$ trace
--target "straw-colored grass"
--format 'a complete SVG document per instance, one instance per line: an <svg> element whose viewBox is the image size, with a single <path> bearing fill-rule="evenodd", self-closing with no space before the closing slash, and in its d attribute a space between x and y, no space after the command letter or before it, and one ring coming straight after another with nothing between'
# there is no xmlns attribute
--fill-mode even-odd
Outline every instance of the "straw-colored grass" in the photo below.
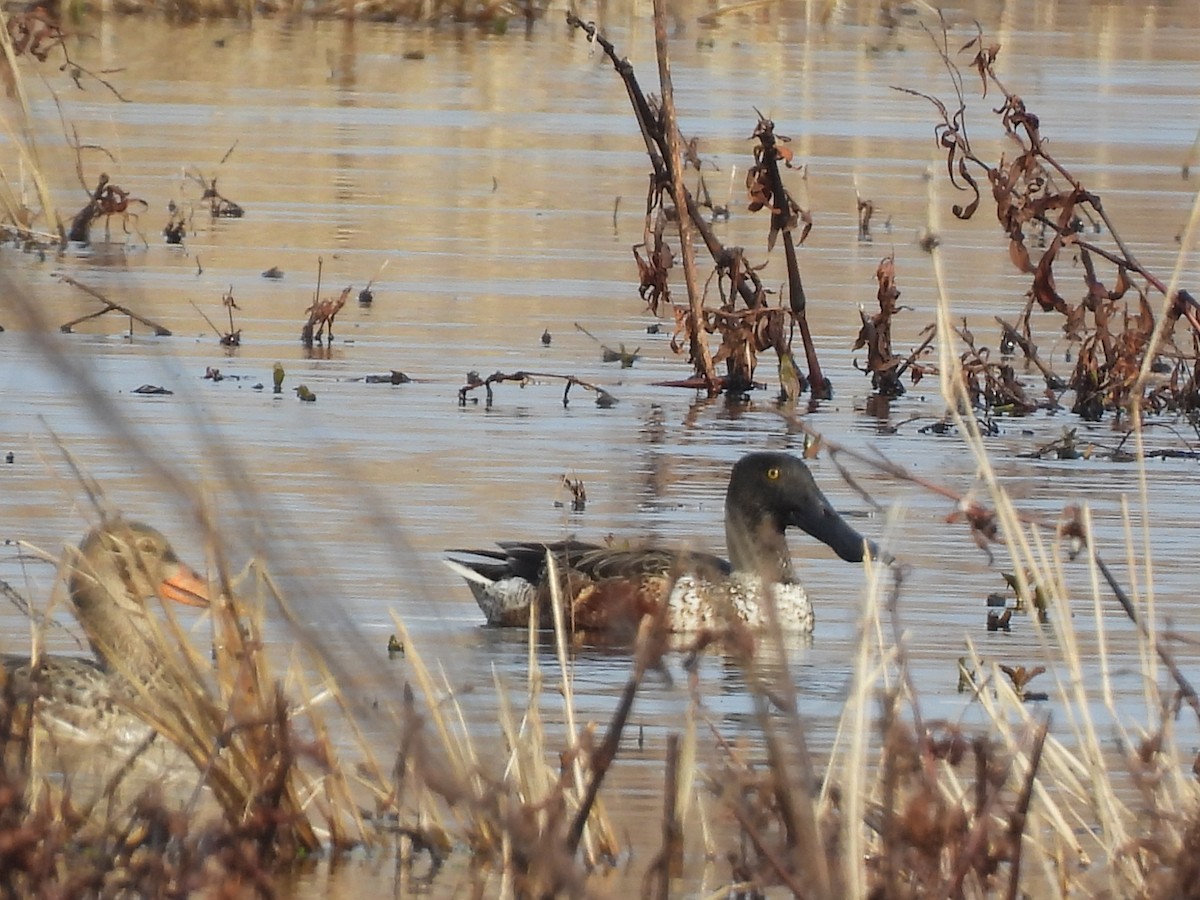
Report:
<svg viewBox="0 0 1200 900"><path fill-rule="evenodd" d="M14 236L28 242L58 244L64 233L61 221L51 197L50 188L45 176L37 140L29 125L31 118L28 97L9 29L9 14L0 10L0 46L2 50L3 82L15 98L19 120L0 114L9 143L16 153L17 172L0 165L0 227L11 230ZM29 206L27 181L31 182L38 201L38 207Z"/></svg>

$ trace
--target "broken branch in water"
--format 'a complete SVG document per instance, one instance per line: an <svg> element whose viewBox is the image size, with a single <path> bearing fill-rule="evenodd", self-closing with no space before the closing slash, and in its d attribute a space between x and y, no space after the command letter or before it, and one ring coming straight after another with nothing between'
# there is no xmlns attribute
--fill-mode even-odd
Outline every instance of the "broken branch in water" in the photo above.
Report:
<svg viewBox="0 0 1200 900"><path fill-rule="evenodd" d="M678 127L673 94L673 84L670 71L666 22L667 17L664 0L654 0L654 26L661 95L659 124L666 146L661 144L670 178L667 186L677 211L677 226L688 298L688 323L689 357L697 373L706 380L709 396L717 396L716 379L713 362L702 325L704 319L703 298L696 272L692 217L681 212L689 207L688 193L683 181L681 137ZM621 366L632 365L632 359L627 363L622 353ZM661 209L661 187L656 187L660 197L659 204Z"/></svg>
<svg viewBox="0 0 1200 900"><path fill-rule="evenodd" d="M199 184L202 190L201 201L208 204L209 211L211 218L242 218L245 214L245 209L235 202L221 195L217 188L217 178L215 171L211 178L207 177L194 166L193 171L188 172L187 176ZM232 154L237 145L236 140L217 164L218 169Z"/></svg>
<svg viewBox="0 0 1200 900"><path fill-rule="evenodd" d="M931 372L936 374L937 370L935 366L923 365L914 368L915 361L927 350L936 336L936 329L929 325L925 330L926 335L922 343L896 368L896 378L899 379L908 368L914 367L913 384L917 383L924 375Z"/></svg>
<svg viewBox="0 0 1200 900"><path fill-rule="evenodd" d="M190 301L192 306L204 319L217 336L221 345L226 346L239 346L241 330L234 328L232 311L239 308L234 300L232 292L232 285L222 297L222 302L229 313L230 331L223 333L194 301Z"/></svg>
<svg viewBox="0 0 1200 900"><path fill-rule="evenodd" d="M622 368L631 368L639 357L640 346L630 353L622 342L619 350L614 350L602 342L576 321L575 327L594 341L600 345L602 353L602 362L620 362Z"/></svg>
<svg viewBox="0 0 1200 900"><path fill-rule="evenodd" d="M640 293L656 314L661 302L669 301L666 272L672 261L670 251L661 243L659 228L650 222L655 209L663 216L663 194L673 194L674 172L670 135L675 125L666 121L660 104L653 104L642 91L629 60L618 57L614 47L594 25L568 12L567 24L585 32L589 40L602 48L625 85L653 170L646 206L646 239L634 248L641 279ZM698 381L711 395L724 390L745 391L752 385L757 348L736 344L737 333L722 331L723 347L711 360L697 348L714 323L710 313L699 301L674 308L679 326L672 348L679 352L686 346ZM739 248L725 248L717 238L701 206L685 187L675 197L675 212L681 217L685 214L691 225L701 237L722 279L728 281L731 296L725 307L732 308L735 295L752 311L765 306L764 292L753 267L746 262ZM725 378L718 380L713 369L723 359L729 372ZM648 258L638 257L637 248L645 246ZM783 351L790 361L790 351L785 344L775 348Z"/></svg>
<svg viewBox="0 0 1200 900"><path fill-rule="evenodd" d="M1062 390L1066 389L1066 383L1058 376L1039 357L1036 348L1028 338L1018 332L1015 328L997 315L996 320L1002 327L1005 339L1019 347L1027 358L1031 362L1039 369L1045 379L1047 387L1053 390Z"/></svg>
<svg viewBox="0 0 1200 900"><path fill-rule="evenodd" d="M775 123L760 114L753 136L758 142L754 150L755 164L747 173L747 186L751 194L751 212L766 205L771 210L768 252L773 248L777 236L782 232L788 278L789 304L793 318L800 331L809 372L808 383L813 399L831 399L833 386L822 373L806 315L806 299L792 232L801 226L799 243L803 243L812 228L811 213L798 205L784 186L779 168L780 159L791 168L793 152L784 145L791 139L774 134ZM786 344L777 344L775 348L781 360L788 358L796 372L789 338ZM788 387L798 394L802 386L797 384Z"/></svg>
<svg viewBox="0 0 1200 900"><path fill-rule="evenodd" d="M486 406L491 408L493 400L492 383L510 381L519 382L522 387L540 380L561 380L565 382L563 401L564 408L569 405L569 394L571 387L577 385L596 394L596 405L607 409L618 402L614 396L602 387L583 381L571 375L566 375L525 371L518 371L510 374L496 372L484 379L475 372L468 373L468 383L459 390L459 406L466 406L468 393L481 387L487 392Z"/></svg>
<svg viewBox="0 0 1200 900"><path fill-rule="evenodd" d="M670 81L664 35L656 33L664 101L654 101L642 92L629 60L618 57L614 47L594 25L568 12L567 24L582 31L607 54L626 89L652 166L643 241L634 247L640 279L639 293L657 315L661 304L669 303L668 271L675 260L662 240L662 220L669 215L687 221L681 232L693 227L707 247L722 285L722 313L733 313L738 297L752 314L767 310L766 294L753 266L747 263L740 248L726 249L716 237L699 203L678 180L682 153L669 102ZM681 353L686 347L695 375L688 383L699 383L711 396L723 391L743 393L757 385L754 376L758 353L770 346L778 356L782 396L791 400L810 386L815 398L828 398L831 388L821 371L805 314L806 304L793 242L789 236L785 241L789 279L789 316L804 341L809 377L801 376L792 354L790 328L774 328L771 342L763 344L763 331L752 333L741 318L715 316L705 309L698 289L689 284L689 305L673 305L677 326L671 349ZM779 179L777 159L791 160L790 152L776 144L772 123L760 116L755 136L760 139L750 181L776 200L772 208L771 245L779 231L788 234L803 221L805 235L811 224L808 214L793 202ZM710 358L706 341L712 331L720 333L722 345ZM726 367L725 378L717 378L713 369L723 361ZM689 145L688 159L698 158L695 148ZM685 233L681 243L685 249L692 246ZM666 201L667 195L674 199L673 210ZM645 259L637 251L646 248Z"/></svg>
<svg viewBox="0 0 1200 900"><path fill-rule="evenodd" d="M57 275L62 281L85 292L105 305L105 309L72 320L60 326L60 331L64 333L71 333L74 326L80 323L114 311L119 312L131 318L152 329L156 336L171 336L171 331L155 322L136 313L124 306L111 301L98 291L66 275Z"/></svg>

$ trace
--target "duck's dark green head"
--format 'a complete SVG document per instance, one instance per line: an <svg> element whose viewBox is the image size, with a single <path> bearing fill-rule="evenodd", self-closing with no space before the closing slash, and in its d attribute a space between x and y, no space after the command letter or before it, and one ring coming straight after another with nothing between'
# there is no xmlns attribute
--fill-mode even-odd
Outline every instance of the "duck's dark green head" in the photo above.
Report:
<svg viewBox="0 0 1200 900"><path fill-rule="evenodd" d="M737 569L780 565L783 578L791 574L782 532L789 526L798 527L829 546L844 560L857 563L864 558L865 539L835 511L817 485L805 463L797 457L781 452L755 452L744 456L733 467L726 499L726 532L731 561Z"/></svg>

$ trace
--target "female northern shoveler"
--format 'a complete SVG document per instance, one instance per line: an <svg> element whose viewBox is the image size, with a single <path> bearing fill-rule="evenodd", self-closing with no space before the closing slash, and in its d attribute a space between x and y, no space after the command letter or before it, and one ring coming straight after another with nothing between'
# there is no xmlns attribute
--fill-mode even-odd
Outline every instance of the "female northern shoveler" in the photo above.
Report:
<svg viewBox="0 0 1200 900"><path fill-rule="evenodd" d="M653 615L664 601L667 605L667 625L673 631L693 631L737 619L754 629L769 625L768 613L761 602L765 584L774 592L780 626L792 632L811 632L814 617L808 598L795 577L784 533L787 526L796 526L832 547L844 561L862 561L865 541L829 504L802 460L781 452L754 452L744 457L733 466L725 503L725 526L729 561L708 554L648 548L617 549L574 541L498 543L500 550L456 550L446 564L466 579L489 625L527 625L531 603L537 599L541 626L552 625L551 594L546 562L547 552L554 556L569 624L577 630L604 630L616 627L634 628L643 615Z"/></svg>
<svg viewBox="0 0 1200 900"><path fill-rule="evenodd" d="M33 721L39 723L56 743L67 742L104 746L116 751L138 747L151 735L151 728L136 715L139 691L170 690L159 648L161 639L145 602L151 595L189 605L206 606L210 602L206 580L178 559L166 538L149 525L114 518L90 531L68 563L67 585L76 615L95 654L93 659L59 656L43 657L33 667L27 657L4 656L5 698L33 705Z"/></svg>

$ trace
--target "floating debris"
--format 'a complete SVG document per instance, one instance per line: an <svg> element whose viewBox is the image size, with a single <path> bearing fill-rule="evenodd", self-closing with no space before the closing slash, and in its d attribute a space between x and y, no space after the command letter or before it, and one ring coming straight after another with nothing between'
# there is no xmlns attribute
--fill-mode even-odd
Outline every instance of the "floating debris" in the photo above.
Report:
<svg viewBox="0 0 1200 900"><path fill-rule="evenodd" d="M372 287L374 283L380 276L390 263L390 260L386 260L379 268L367 284L358 295L358 303L362 306L369 306L373 303L374 297L374 293Z"/></svg>
<svg viewBox="0 0 1200 900"><path fill-rule="evenodd" d="M1013 613L1013 609L1007 608L1000 612L994 609L988 611L987 618L987 631L992 632L1003 631L1007 633L1012 631L1010 623Z"/></svg>
<svg viewBox="0 0 1200 900"><path fill-rule="evenodd" d="M467 394L471 391L483 386L487 395L486 405L490 409L493 399L492 384L496 382L512 381L519 382L522 388L543 379L562 380L566 382L563 395L563 407L569 406L569 393L572 386L576 385L597 394L596 405L602 408L610 408L616 405L617 399L603 388L583 381L571 375L520 371L509 374L496 372L484 379L479 376L478 372L472 371L467 374L467 384L459 390L459 406L467 405Z"/></svg>
<svg viewBox="0 0 1200 900"><path fill-rule="evenodd" d="M619 350L614 350L603 343L580 324L576 322L575 327L601 346L601 357L604 362L620 361L621 368L630 368L639 357L640 347L631 352L626 351L624 343L619 344Z"/></svg>
<svg viewBox="0 0 1200 900"><path fill-rule="evenodd" d="M623 343L619 345L619 349L615 351L607 347L603 347L602 352L602 361L607 362L611 362L616 361L620 363L621 368L631 368L640 356L640 346L631 352L626 351L625 345Z"/></svg>
<svg viewBox="0 0 1200 900"><path fill-rule="evenodd" d="M222 304L228 313L230 329L228 332L222 332L193 300L191 304L217 335L221 345L233 347L240 346L240 340L241 330L235 328L232 314L234 309L240 310L235 301L232 292L232 286L222 295Z"/></svg>
<svg viewBox="0 0 1200 900"><path fill-rule="evenodd" d="M144 384L132 391L132 393L144 395L173 395L173 391L160 386Z"/></svg>
<svg viewBox="0 0 1200 900"><path fill-rule="evenodd" d="M284 278L284 271L276 266L272 266L272 267L262 272L262 277L268 279L279 280Z"/></svg>
<svg viewBox="0 0 1200 900"><path fill-rule="evenodd" d="M181 245L186 235L186 221L184 213L172 201L170 208L170 216L168 222L162 232L168 245Z"/></svg>
<svg viewBox="0 0 1200 900"><path fill-rule="evenodd" d="M413 380L404 373L398 370L392 370L387 374L373 374L365 376L360 380L365 383L376 384L383 383L395 385L409 383Z"/></svg>
<svg viewBox="0 0 1200 900"><path fill-rule="evenodd" d="M576 512L582 512L586 509L587 496L585 487L582 479L573 479L565 474L562 477L562 485L570 491L572 497L571 504L572 510Z"/></svg>
<svg viewBox="0 0 1200 900"><path fill-rule="evenodd" d="M217 179L215 173L211 179L207 178L196 169L188 173L189 177L200 185L202 189L201 202L208 202L210 215L214 218L242 218L245 214L245 210L238 204L221 195L217 188ZM218 168L230 157L237 145L236 140L217 164Z"/></svg>
<svg viewBox="0 0 1200 900"><path fill-rule="evenodd" d="M1025 688L1032 679L1047 671L1046 666L1040 665L1029 668L1022 665L1013 667L1002 664L998 668L1008 676L1016 692L1024 702L1037 701L1044 701L1048 699L1048 695L1043 692L1030 692Z"/></svg>
<svg viewBox="0 0 1200 900"><path fill-rule="evenodd" d="M1081 448L1076 428L1063 427L1062 436L1031 451L1017 454L1018 458L1038 459L1051 458L1067 461L1083 459L1091 459L1095 451L1094 446L1089 442Z"/></svg>

